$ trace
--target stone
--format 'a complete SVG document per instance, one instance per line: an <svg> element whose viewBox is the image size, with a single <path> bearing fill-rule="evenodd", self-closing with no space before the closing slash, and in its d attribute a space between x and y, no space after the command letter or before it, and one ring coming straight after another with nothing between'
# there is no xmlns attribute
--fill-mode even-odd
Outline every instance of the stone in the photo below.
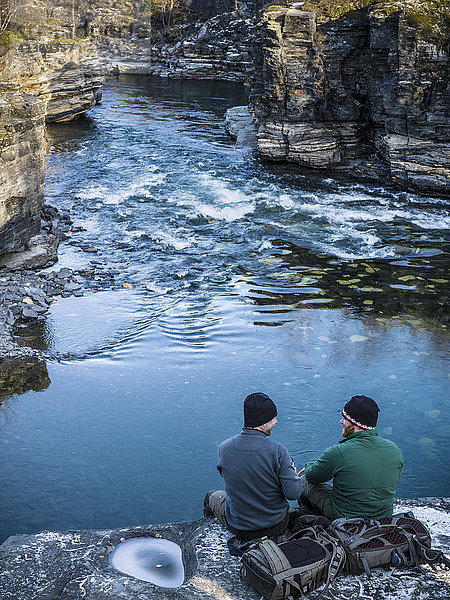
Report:
<svg viewBox="0 0 450 600"><path fill-rule="evenodd" d="M261 22L261 48L255 50L255 67L251 73L252 108L259 125L258 144L261 155L271 160L293 162L312 169L335 169L356 176L388 179L399 187L444 196L450 195L450 160L449 147L450 129L448 93L448 50L423 39L418 28L412 27L401 10L391 14L376 5L335 19L319 19L315 13L280 7L266 9Z"/></svg>
<svg viewBox="0 0 450 600"><path fill-rule="evenodd" d="M4 398L14 394L22 394L30 390L40 391L49 387L50 381L45 361L40 360L32 357L26 358L10 359L0 358L0 403Z"/></svg>
<svg viewBox="0 0 450 600"><path fill-rule="evenodd" d="M254 65L252 59L255 30L254 22L244 12L220 12L205 21L188 22L178 27L176 41L162 39L154 41L148 46L139 38L115 40L111 38L103 39L99 48L105 69L114 73L149 74L178 79L202 79L238 82L245 82ZM121 48L120 53L116 53L120 42Z"/></svg>
<svg viewBox="0 0 450 600"><path fill-rule="evenodd" d="M0 586L2 590L2 600L29 600L32 596L41 599L79 600L83 598L94 600L229 600L259 600L260 596L241 579L239 572L240 560L229 554L226 542L231 535L214 518L203 518L199 521L103 530L90 530L58 532L44 532L32 535L18 535L8 538L0 547ZM341 574L332 583L327 593L323 595L324 600L342 600L355 597L370 598L400 598L404 600L447 600L450 592L449 570L434 572L426 566L424 575L410 570L397 570L397 577L388 569L375 569L372 577ZM130 538L148 536L167 539L176 543L182 548L185 571L185 582L177 589L165 589L119 573L108 565L108 555L120 542ZM447 553L450 551L450 499L432 499L397 500L396 511L412 510L431 530L433 545Z"/></svg>
<svg viewBox="0 0 450 600"><path fill-rule="evenodd" d="M32 94L43 101L47 121L51 122L72 120L80 117L93 107L101 98L101 89L105 75L104 68L99 60L96 46L89 40L79 40L78 42L68 41L28 41L11 45L2 57L0 67L3 77L18 82L22 91Z"/></svg>
<svg viewBox="0 0 450 600"><path fill-rule="evenodd" d="M29 95L17 91L0 91L0 255L13 252L21 251L34 235L39 234L41 221L40 212L44 202L44 187L45 169L44 156L45 140L44 136L45 120L45 107L42 101Z"/></svg>
<svg viewBox="0 0 450 600"><path fill-rule="evenodd" d="M57 260L57 250L59 243L59 237L51 234L39 234L29 239L25 249L18 252L8 253L0 257L0 266L13 270L22 270L26 268L31 268L36 269L45 268L54 264Z"/></svg>

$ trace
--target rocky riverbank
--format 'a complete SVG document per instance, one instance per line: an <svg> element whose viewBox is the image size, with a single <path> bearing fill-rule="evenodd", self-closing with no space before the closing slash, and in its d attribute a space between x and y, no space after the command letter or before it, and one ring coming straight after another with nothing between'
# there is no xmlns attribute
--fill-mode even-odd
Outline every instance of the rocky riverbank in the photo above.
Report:
<svg viewBox="0 0 450 600"><path fill-rule="evenodd" d="M148 600L242 600L258 600L260 596L241 579L239 574L240 560L229 555L226 542L230 535L215 519L205 518L195 522L145 526L93 531L42 532L38 534L12 536L0 546L0 582L3 600L28 600L32 597L41 600L79 600L84 597L93 600L137 600L144 597ZM450 578L448 569L435 571L425 566L425 573L408 570L376 569L371 577L340 574L323 597L338 600L352 597L412 600L446 600L450 593ZM108 555L121 540L142 536L162 537L179 544L182 550L185 570L185 581L181 587L174 589L164 589L122 574L112 569L108 563ZM450 553L450 499L431 499L397 500L396 511L411 511L431 529L433 546Z"/></svg>
<svg viewBox="0 0 450 600"><path fill-rule="evenodd" d="M73 296L80 296L97 291L125 286L129 285L121 279L119 271L112 269L101 260L92 257L89 266L76 270L67 267L50 269L58 262L57 250L60 240L69 238L72 233L77 231L68 215L61 214L54 208L45 205L41 214L41 228L39 233L31 238L22 250L0 256L0 384L2 380L4 366L9 373L8 361L29 358L40 360L49 358L44 348L27 346L28 330L44 323L50 306L62 298ZM96 255L98 251L95 247L70 239L67 243L76 245L84 252L92 256ZM5 390L10 388L5 384Z"/></svg>

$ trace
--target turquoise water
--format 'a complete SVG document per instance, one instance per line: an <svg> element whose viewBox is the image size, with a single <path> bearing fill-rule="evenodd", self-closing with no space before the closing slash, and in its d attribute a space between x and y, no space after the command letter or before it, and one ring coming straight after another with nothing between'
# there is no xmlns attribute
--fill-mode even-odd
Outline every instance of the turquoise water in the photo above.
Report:
<svg viewBox="0 0 450 600"><path fill-rule="evenodd" d="M265 165L248 150L235 148L222 129L225 108L246 102L242 90L234 85L124 77L109 82L102 102L85 121L51 127L47 190L48 202L71 214L75 229L61 246L59 264L83 271L94 266L98 269L86 297L59 299L43 328L19 331L18 336L43 349L48 358L27 378L17 364L17 382L25 377L28 383L5 388L0 406L1 515L0 540L14 533L46 529L99 528L200 518L204 491L221 485L215 466L217 444L240 430L242 399L252 391L265 391L277 402L280 420L272 435L287 446L298 467L340 438L340 409L352 394L367 394L381 405L379 432L399 444L405 456L405 469L397 492L404 497L448 495L449 409L448 335L446 322L448 218L444 201L331 177L323 179L285 166Z"/></svg>

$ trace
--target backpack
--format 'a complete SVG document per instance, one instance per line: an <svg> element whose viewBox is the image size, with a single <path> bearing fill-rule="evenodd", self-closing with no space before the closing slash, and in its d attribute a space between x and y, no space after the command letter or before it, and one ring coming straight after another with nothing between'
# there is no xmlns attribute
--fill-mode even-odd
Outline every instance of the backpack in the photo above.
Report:
<svg viewBox="0 0 450 600"><path fill-rule="evenodd" d="M267 600L294 600L315 589L325 582L325 588L316 596L315 600L325 592L331 582L343 566L345 561L345 553L340 543L332 537L321 526L315 526L295 533L289 537L287 541L277 544L272 540L264 538L256 543L242 555L241 576L260 594Z"/></svg>
<svg viewBox="0 0 450 600"><path fill-rule="evenodd" d="M365 572L370 577L372 568L392 566L397 567L420 567L421 563L450 565L450 561L438 550L432 549L430 532L422 522L414 518L412 512L375 520L364 518L341 518L333 521L327 531L339 540L346 552L346 570L354 574L361 574Z"/></svg>

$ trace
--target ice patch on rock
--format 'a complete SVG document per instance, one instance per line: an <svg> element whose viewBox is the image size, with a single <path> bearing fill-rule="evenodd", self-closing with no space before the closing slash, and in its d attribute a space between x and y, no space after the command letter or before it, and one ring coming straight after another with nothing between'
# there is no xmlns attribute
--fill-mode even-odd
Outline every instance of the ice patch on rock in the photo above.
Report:
<svg viewBox="0 0 450 600"><path fill-rule="evenodd" d="M144 581L166 588L176 588L182 585L185 576L181 549L175 542L164 539L148 537L128 539L117 545L108 558L109 564L117 571Z"/></svg>

